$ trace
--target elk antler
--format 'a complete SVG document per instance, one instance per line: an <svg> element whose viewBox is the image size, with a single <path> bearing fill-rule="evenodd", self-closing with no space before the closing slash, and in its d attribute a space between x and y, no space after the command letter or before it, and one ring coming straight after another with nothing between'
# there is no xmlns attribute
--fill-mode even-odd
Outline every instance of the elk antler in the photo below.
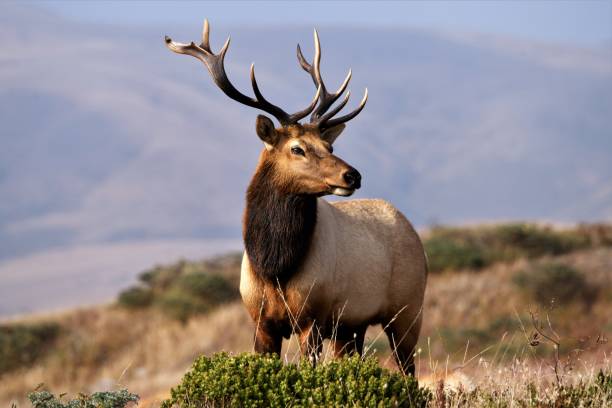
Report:
<svg viewBox="0 0 612 408"><path fill-rule="evenodd" d="M253 90L255 95L255 99L243 94L232 85L227 76L224 67L224 58L230 43L229 36L219 54L215 55L211 50L209 42L209 22L205 19L201 45L196 45L193 41L189 44L185 44L174 42L167 35L165 38L166 45L172 51L181 54L190 55L202 61L208 69L212 78L218 87L228 96L232 99L244 104L264 111L272 115L284 126L294 124L312 112L316 105L321 91L321 87L319 87L314 98L308 107L300 111L293 114L289 114L277 106L273 105L264 98L260 91L255 78L254 68L254 64L251 65L250 72L250 76Z"/></svg>
<svg viewBox="0 0 612 408"><path fill-rule="evenodd" d="M315 28L314 32L315 52L313 60L313 64L309 64L304 57L298 43L297 50L297 58L302 68L311 75L313 81L318 88L320 102L318 106L311 116L310 121L321 129L330 128L348 121L358 115L364 107L367 101L368 96L368 92L366 87L364 96L359 105L355 110L343 116L332 119L348 102L350 95L350 90L345 96L343 100L333 109L329 113L327 111L333 104L344 92L352 76L352 72L350 69L342 84L335 93L329 93L326 88L321 76L320 70L321 48L318 34Z"/></svg>

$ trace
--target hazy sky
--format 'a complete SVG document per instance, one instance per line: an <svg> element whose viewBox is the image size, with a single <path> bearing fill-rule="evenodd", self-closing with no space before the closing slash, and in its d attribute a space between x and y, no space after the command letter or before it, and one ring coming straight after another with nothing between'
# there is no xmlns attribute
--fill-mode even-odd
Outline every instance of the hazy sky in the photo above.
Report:
<svg viewBox="0 0 612 408"><path fill-rule="evenodd" d="M239 248L244 192L262 146L252 131L256 111L230 101L217 90L201 63L169 53L161 38L167 32L183 42L196 38L205 16L211 20L215 50L229 31L234 39L227 62L232 80L249 95L248 62L256 61L261 87L274 103L297 109L315 90L294 59L295 44L302 41L307 57L312 54L311 27L319 27L323 36L326 77L338 85L349 66L355 75L351 86L357 97L366 85L370 91L368 106L337 144L337 153L362 172L365 183L355 198L378 197L394 202L417 226L529 220L565 223L612 220L612 121L612 5L611 1L407 2L195 2L0 0L0 165L0 197L10 197L0 201L0 314L30 311L35 297L41 307L61 306L54 301L92 301L111 296L148 264L210 254L219 238L235 240ZM608 48L603 51L560 45L556 43ZM523 41L490 39L496 35L527 39ZM244 26L267 27L271 30L247 30Z"/></svg>
<svg viewBox="0 0 612 408"><path fill-rule="evenodd" d="M86 22L142 24L175 21L184 22L186 26L192 26L206 17L215 22L257 25L276 25L299 24L318 25L337 24L415 27L468 32L480 32L514 36L543 41L594 46L612 46L612 0L546 1L382 1L378 2L360 1L296 1L292 2L272 1L226 1L194 2L136 1L48 1L30 1L76 20Z"/></svg>

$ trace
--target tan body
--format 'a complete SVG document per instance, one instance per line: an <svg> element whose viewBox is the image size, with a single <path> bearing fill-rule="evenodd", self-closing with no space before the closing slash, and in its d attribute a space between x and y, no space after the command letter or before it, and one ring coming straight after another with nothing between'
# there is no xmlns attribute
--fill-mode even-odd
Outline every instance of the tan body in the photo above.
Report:
<svg viewBox="0 0 612 408"><path fill-rule="evenodd" d="M347 341L358 331L365 331L366 326L381 323L385 326L395 318L388 328L388 333L392 331L395 341L392 347L399 346L411 354L418 337L421 324L423 299L427 277L426 260L420 239L407 219L390 204L382 200L355 200L330 203L320 197L317 201L318 214L312 245L300 269L283 288L263 281L252 272L247 255L243 256L240 289L243 300L255 322L267 319L278 320L291 320L301 333L309 333L312 324L316 325L323 338L335 337L334 328L345 328L345 337L338 340Z"/></svg>

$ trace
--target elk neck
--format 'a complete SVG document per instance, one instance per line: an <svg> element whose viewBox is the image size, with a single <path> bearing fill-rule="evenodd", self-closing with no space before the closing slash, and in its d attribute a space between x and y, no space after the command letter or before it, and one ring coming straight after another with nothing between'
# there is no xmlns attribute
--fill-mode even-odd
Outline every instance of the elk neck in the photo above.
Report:
<svg viewBox="0 0 612 408"><path fill-rule="evenodd" d="M315 195L291 193L291 186L276 174L275 164L271 161L262 158L248 188L246 198L246 206L243 223L243 237L251 268L258 277L268 282L284 284L290 277L296 273L306 256L312 240L317 217L317 199Z"/></svg>

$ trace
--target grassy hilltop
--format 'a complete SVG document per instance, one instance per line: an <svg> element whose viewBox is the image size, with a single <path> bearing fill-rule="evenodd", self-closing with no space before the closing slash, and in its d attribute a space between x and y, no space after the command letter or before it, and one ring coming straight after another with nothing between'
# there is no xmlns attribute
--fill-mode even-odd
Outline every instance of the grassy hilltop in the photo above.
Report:
<svg viewBox="0 0 612 408"><path fill-rule="evenodd" d="M421 386L429 384L431 390L409 391L411 402L429 400L437 406L574 406L577 402L597 406L612 401L612 383L609 359L611 347L607 340L612 333L609 312L612 308L612 226L592 225L560 230L524 223L463 228L435 227L423 235L430 262L430 275L425 299L423 329L416 355L417 375ZM326 390L341 387L329 394L341 399L342 390L364 397L359 401L372 401L379 391L384 405L403 400L385 388L398 378L387 340L379 327L369 329L366 342L367 355L379 362L372 367L372 360L343 362L336 366L324 364L321 373L302 373L301 369L272 360L265 362L238 353L251 351L254 327L241 304L238 292L240 253L197 262L182 261L143 272L138 284L120 293L115 304L28 318L0 325L0 405L13 401L24 407L26 394L42 383L55 392L75 393L124 388L141 396L141 405L156 406L167 398L197 357L225 350L232 355L197 359L181 387L175 388L172 402L180 403L194 398L193 390L209 395L209 402L232 403L220 394L219 387L205 392L213 372L231 376L236 366L246 382L238 385L265 400L267 387L290 387L270 394L299 406L298 401L326 401ZM284 344L281 360L286 363L300 363L295 338ZM295 379L313 378L307 387L315 387L305 400L296 400ZM353 391L337 372L356 380ZM400 382L397 391L406 392L412 385ZM261 376L251 384L247 373ZM389 378L388 382L372 382L376 378Z"/></svg>

